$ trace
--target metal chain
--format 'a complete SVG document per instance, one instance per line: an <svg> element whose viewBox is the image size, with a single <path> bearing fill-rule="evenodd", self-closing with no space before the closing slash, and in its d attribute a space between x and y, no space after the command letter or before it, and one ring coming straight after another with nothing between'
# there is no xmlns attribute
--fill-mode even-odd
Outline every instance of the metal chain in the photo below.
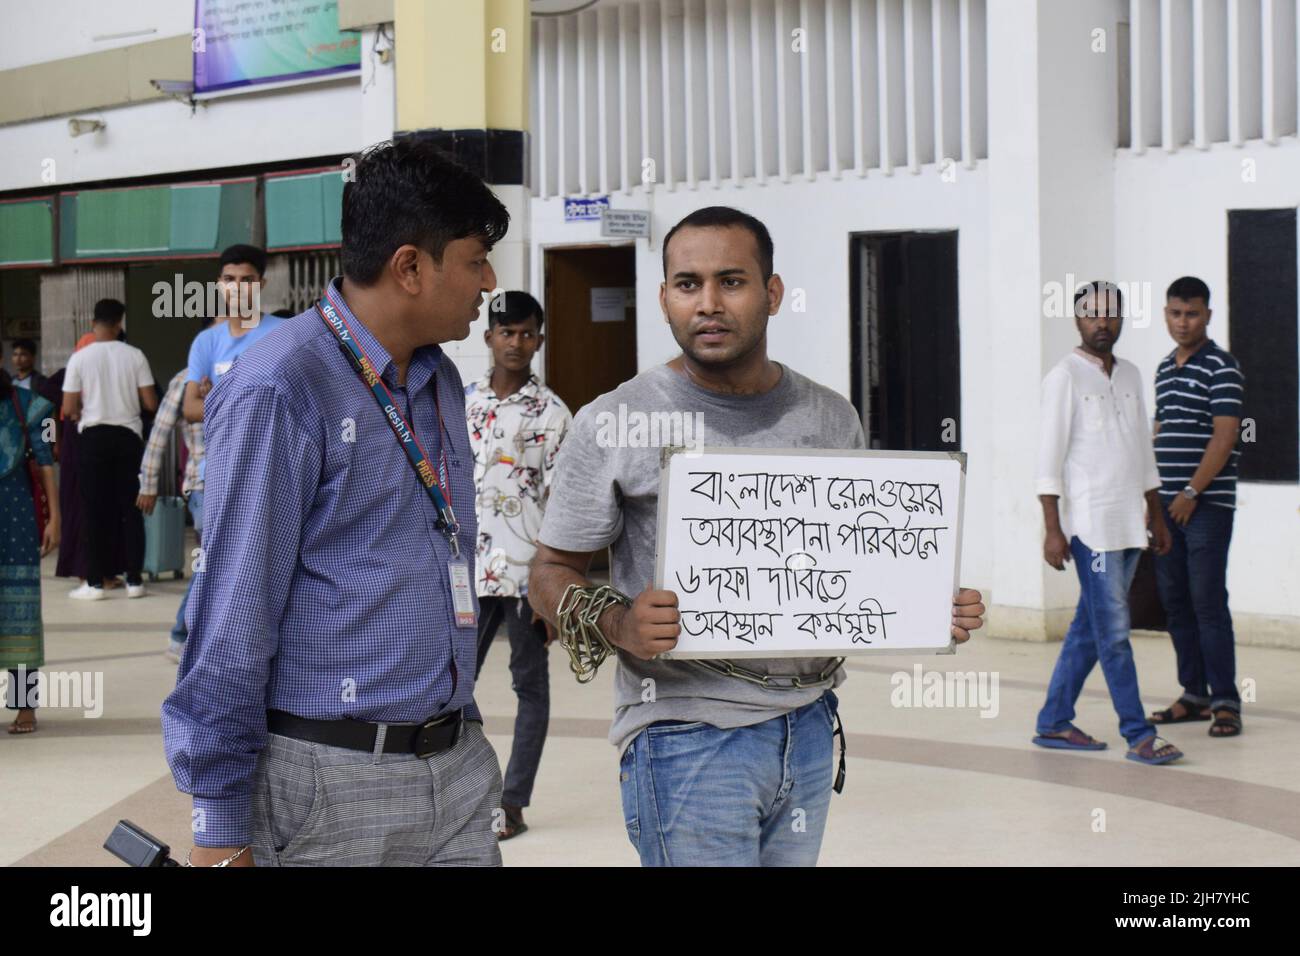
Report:
<svg viewBox="0 0 1300 956"><path fill-rule="evenodd" d="M601 613L614 604L631 605L631 599L608 585L593 587L574 584L567 587L557 609L558 641L570 657L570 668L580 684L593 679L602 663L614 652L614 648L600 630L598 624ZM739 666L728 660L710 660L696 659L691 662L714 672L771 689L803 689L825 684L846 659L842 657L833 659L815 678L797 674L764 674Z"/></svg>
<svg viewBox="0 0 1300 956"><path fill-rule="evenodd" d="M743 680L771 689L792 690L813 687L826 682L846 659L842 657L835 659L815 677L809 679L803 675L795 674L782 675L762 673L738 666L728 660L711 660L695 659L694 663L720 674Z"/></svg>
<svg viewBox="0 0 1300 956"><path fill-rule="evenodd" d="M598 621L602 613L613 604L631 605L631 599L608 585L594 587L572 584L566 589L557 609L558 640L569 656L571 670L580 684L592 680L600 666L615 650L599 629Z"/></svg>

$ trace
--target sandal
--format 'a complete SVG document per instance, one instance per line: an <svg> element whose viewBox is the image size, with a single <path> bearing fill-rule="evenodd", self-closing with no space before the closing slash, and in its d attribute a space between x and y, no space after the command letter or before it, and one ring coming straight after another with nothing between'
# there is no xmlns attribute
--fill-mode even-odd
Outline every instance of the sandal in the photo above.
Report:
<svg viewBox="0 0 1300 956"><path fill-rule="evenodd" d="M1141 741L1130 749L1126 754L1127 759L1150 765L1160 765L1172 762L1183 757L1183 753L1171 743L1158 736L1154 735Z"/></svg>
<svg viewBox="0 0 1300 956"><path fill-rule="evenodd" d="M1210 720L1212 715L1207 705L1197 704L1185 697L1181 697L1172 705L1149 716L1149 721L1154 724L1172 724ZM1181 707L1183 712L1180 716L1175 713L1175 707Z"/></svg>
<svg viewBox="0 0 1300 956"><path fill-rule="evenodd" d="M1229 708L1221 708L1214 712L1213 722L1208 731L1208 736L1217 738L1234 737L1242 733L1242 722L1239 714Z"/></svg>
<svg viewBox="0 0 1300 956"><path fill-rule="evenodd" d="M1055 734L1049 735L1039 734L1032 739L1032 744L1051 749L1061 749L1094 751L1106 749L1107 744L1092 737L1071 724L1063 734Z"/></svg>
<svg viewBox="0 0 1300 956"><path fill-rule="evenodd" d="M505 817L505 824L498 834L499 841L509 840L520 835L529 829L528 825L524 822L521 808L502 806Z"/></svg>
<svg viewBox="0 0 1300 956"><path fill-rule="evenodd" d="M25 720L20 711L20 713L10 725L7 731L10 735L23 735L35 732L37 728L37 723L35 715L31 713Z"/></svg>

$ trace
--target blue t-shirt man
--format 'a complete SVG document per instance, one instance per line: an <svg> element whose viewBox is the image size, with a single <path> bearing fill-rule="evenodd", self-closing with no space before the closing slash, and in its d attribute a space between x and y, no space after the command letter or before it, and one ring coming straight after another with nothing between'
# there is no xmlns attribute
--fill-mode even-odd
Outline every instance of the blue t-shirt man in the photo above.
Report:
<svg viewBox="0 0 1300 956"><path fill-rule="evenodd" d="M204 400L207 393L233 365L236 359L260 340L278 329L284 322L278 317L263 313L259 306L267 262L266 250L256 246L237 244L223 250L220 257L217 283L224 302L223 316L209 328L199 333L191 344L182 409L186 422L202 422L204 417ZM206 459L199 466L199 480L205 480Z"/></svg>
<svg viewBox="0 0 1300 956"><path fill-rule="evenodd" d="M251 327L244 329L241 323L245 321L238 317L212 325L197 335L190 348L186 382L200 383L205 377L215 387L222 375L228 371L238 357L255 343L281 326L286 320L264 313L256 324L249 323ZM199 478L205 479L206 456L199 466ZM241 334L232 333L232 325L236 326Z"/></svg>

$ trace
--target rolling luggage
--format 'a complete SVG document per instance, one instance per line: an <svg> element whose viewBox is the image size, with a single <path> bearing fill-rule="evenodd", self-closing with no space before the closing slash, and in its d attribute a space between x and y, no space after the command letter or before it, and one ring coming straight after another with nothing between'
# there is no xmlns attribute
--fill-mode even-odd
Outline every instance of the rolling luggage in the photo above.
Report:
<svg viewBox="0 0 1300 956"><path fill-rule="evenodd" d="M173 572L176 579L184 578L185 555L184 542L186 503L177 493L178 456L176 433L173 429L160 471L158 495L152 514L144 515L145 537L145 549L143 571L151 581L156 581L161 574Z"/></svg>

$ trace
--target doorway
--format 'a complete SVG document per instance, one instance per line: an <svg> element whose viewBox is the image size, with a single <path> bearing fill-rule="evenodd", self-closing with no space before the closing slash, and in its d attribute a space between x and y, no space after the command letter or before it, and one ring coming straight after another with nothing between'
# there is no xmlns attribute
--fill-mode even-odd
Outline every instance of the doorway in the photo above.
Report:
<svg viewBox="0 0 1300 956"><path fill-rule="evenodd" d="M545 383L561 398L573 414L596 397L610 391L637 374L635 289L636 285L635 250L631 244L552 248L544 249Z"/></svg>
<svg viewBox="0 0 1300 956"><path fill-rule="evenodd" d="M175 315L177 305L184 303L182 290L191 282L202 283L205 289L218 278L219 268L216 259L194 259L190 260L131 263L126 266L126 329L130 344L142 350L148 359L161 397L165 392L172 377L188 364L189 350L193 340L204 327L206 317ZM154 291L156 286L168 288L167 300L155 308L159 295Z"/></svg>
<svg viewBox="0 0 1300 956"><path fill-rule="evenodd" d="M851 237L852 401L860 413L869 448L892 450L954 451L961 449L960 333L958 320L957 231L940 232L902 232L858 234Z"/></svg>

